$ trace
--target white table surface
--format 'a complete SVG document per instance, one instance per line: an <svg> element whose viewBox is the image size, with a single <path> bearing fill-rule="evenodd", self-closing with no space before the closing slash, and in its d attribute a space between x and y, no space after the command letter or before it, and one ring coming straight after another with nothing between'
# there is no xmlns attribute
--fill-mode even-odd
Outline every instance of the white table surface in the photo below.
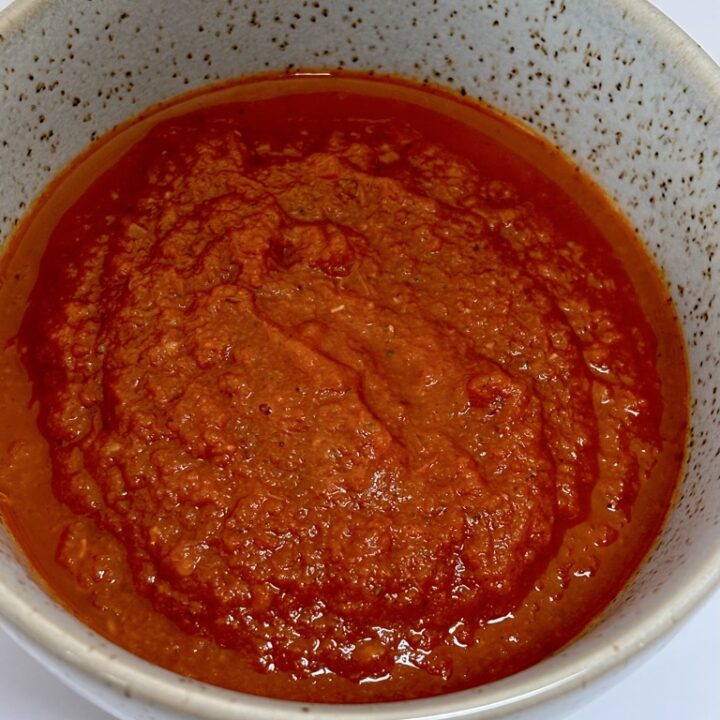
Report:
<svg viewBox="0 0 720 720"><path fill-rule="evenodd" d="M692 617L672 640L643 665L600 697L574 714L571 720L712 720L720 720L720 591L716 594ZM110 720L110 716L94 707L63 686L0 631L0 720ZM720 0L653 0L655 4L680 25L720 63ZM0 0L0 10L11 3L7 0Z"/></svg>

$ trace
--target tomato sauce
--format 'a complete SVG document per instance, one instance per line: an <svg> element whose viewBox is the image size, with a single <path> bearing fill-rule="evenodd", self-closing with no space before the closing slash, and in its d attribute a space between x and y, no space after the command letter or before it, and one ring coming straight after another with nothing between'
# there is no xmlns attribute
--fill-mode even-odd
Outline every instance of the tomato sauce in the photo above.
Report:
<svg viewBox="0 0 720 720"><path fill-rule="evenodd" d="M543 141L489 108L396 80L342 75L252 79L182 99L145 114L93 148L56 182L18 233L0 288L3 385L13 389L1 403L3 468L0 472L3 517L52 593L82 620L123 647L166 668L236 690L292 699L347 702L405 699L462 689L511 674L554 652L589 624L632 574L658 531L679 478L686 434L687 380L682 338L662 280L631 230L602 193Z"/></svg>

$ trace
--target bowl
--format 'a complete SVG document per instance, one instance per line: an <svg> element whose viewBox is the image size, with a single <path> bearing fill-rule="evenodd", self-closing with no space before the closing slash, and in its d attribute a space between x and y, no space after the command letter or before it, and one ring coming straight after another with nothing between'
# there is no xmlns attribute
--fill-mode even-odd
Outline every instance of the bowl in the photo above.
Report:
<svg viewBox="0 0 720 720"><path fill-rule="evenodd" d="M662 642L720 581L720 488L715 471L720 450L720 407L717 394L720 326L715 278L720 271L720 206L720 70L684 34L644 0L608 0L600 4L503 0L483 4L452 0L388 3L381 0L340 3L290 1L155 0L151 3L20 0L0 14L0 167L4 168L0 198L0 237L5 238L52 177L93 140L144 108L188 90L249 73L290 69L373 69L443 85L488 102L544 134L608 192L631 221L664 272L684 327L691 375L691 437L685 477L671 513L646 563L591 629L555 655L519 674L478 688L428 699L369 706L337 706L273 700L235 693L175 675L127 653L86 628L43 591L6 530L0 526L0 614L3 626L21 645L76 691L119 718L169 720L249 718L385 718L559 718L598 692Z"/></svg>

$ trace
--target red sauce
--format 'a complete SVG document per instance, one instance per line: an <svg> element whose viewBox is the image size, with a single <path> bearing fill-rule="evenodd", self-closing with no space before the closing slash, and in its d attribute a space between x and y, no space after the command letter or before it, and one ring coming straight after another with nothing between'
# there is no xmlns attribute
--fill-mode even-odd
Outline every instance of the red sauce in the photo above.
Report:
<svg viewBox="0 0 720 720"><path fill-rule="evenodd" d="M492 111L401 83L348 76L322 79L263 79L200 95L149 114L116 134L67 173L27 223L4 275L2 338L14 337L0 360L4 384L19 388L1 410L15 420L2 433L7 468L0 476L5 518L54 594L84 621L127 649L177 672L239 690L288 698L347 702L418 697L477 685L522 669L568 642L606 605L637 566L664 517L680 471L686 426L686 374L681 338L661 280L632 234L601 193L541 141ZM22 410L31 386L35 403Z"/></svg>

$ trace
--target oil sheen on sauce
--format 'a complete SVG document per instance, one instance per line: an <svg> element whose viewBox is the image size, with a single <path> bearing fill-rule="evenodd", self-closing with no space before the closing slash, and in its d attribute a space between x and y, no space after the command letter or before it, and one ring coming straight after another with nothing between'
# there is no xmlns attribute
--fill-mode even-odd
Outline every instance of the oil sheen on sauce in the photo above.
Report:
<svg viewBox="0 0 720 720"><path fill-rule="evenodd" d="M139 656L188 676L237 690L305 701L361 702L406 699L463 689L506 676L545 658L581 632L625 584L656 536L678 482L686 436L687 375L681 335L662 280L633 233L603 194L545 142L491 109L397 80L342 76L255 78L195 94L149 111L92 147L53 184L18 231L6 256L0 290L0 377L3 384L0 487L3 517L49 591L86 624Z"/></svg>

